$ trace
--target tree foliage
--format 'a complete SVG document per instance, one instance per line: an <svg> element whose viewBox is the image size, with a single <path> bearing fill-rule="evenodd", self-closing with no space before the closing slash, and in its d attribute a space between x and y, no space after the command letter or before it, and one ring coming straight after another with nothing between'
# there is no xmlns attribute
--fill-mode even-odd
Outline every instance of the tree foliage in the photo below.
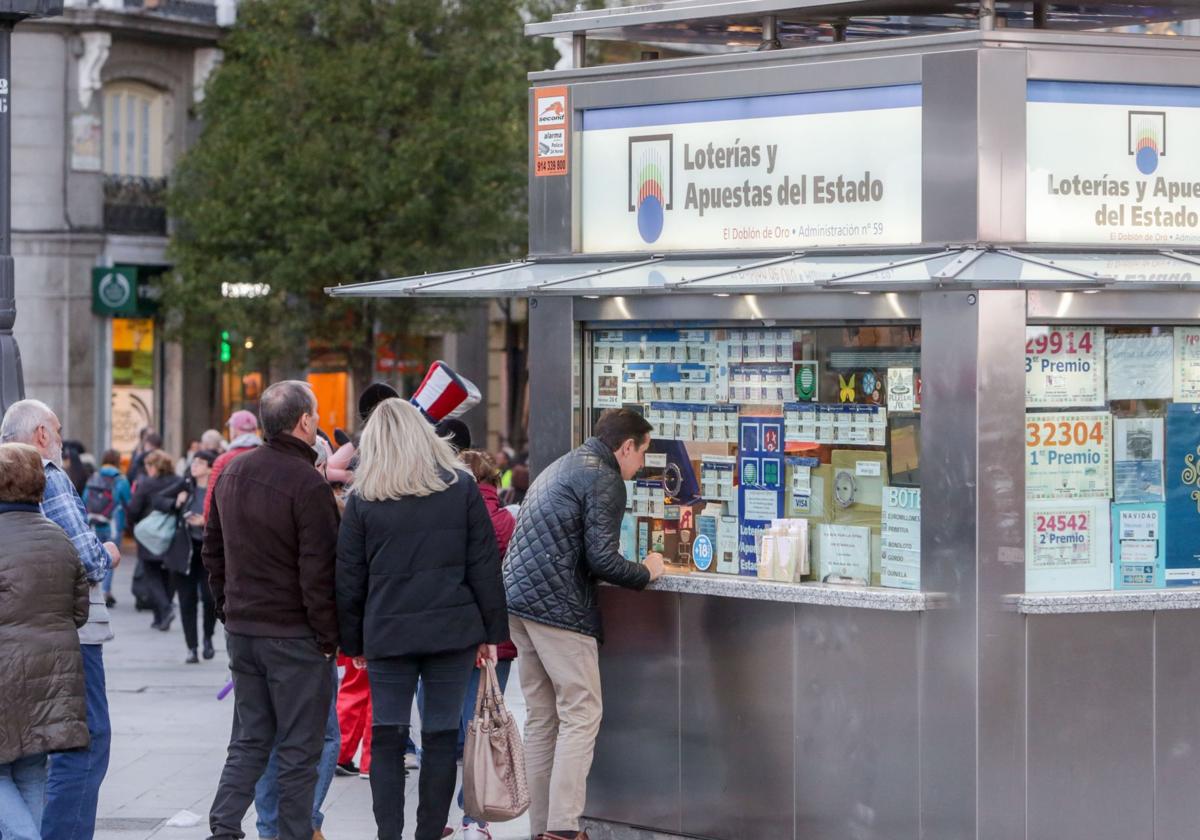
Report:
<svg viewBox="0 0 1200 840"><path fill-rule="evenodd" d="M249 0L240 4L238 25L223 42L224 62L211 78L201 108L203 133L175 170L169 204L176 226L171 248L177 271L163 290L163 305L181 338L211 340L220 327L254 337L256 347L270 357L302 362L309 339L350 352L356 372L369 373L373 323L390 333L430 327L454 314L451 310L409 300L342 301L325 296L324 287L494 262L522 255L526 244L527 72L552 66L558 57L551 42L523 35L525 4L517 0ZM267 284L271 292L263 298L222 298L222 283Z"/></svg>

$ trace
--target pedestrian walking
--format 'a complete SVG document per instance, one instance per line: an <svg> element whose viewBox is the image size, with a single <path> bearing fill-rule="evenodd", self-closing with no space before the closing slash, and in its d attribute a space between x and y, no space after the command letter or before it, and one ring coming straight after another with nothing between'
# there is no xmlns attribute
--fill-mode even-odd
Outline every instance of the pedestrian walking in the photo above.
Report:
<svg viewBox="0 0 1200 840"><path fill-rule="evenodd" d="M111 743L111 728L106 692L102 645L113 638L101 585L106 574L120 564L120 551L113 542L101 542L88 523L85 506L61 468L62 450L62 426L54 412L39 400L23 400L11 405L0 423L0 443L17 442L33 446L41 456L45 483L41 506L43 514L63 531L71 541L89 583L89 605L87 622L77 631L84 672L88 746L83 750L59 753L51 757L41 829L43 840L91 840L94 834L99 791L108 767Z"/></svg>
<svg viewBox="0 0 1200 840"><path fill-rule="evenodd" d="M139 442L132 454L126 476L131 485L136 485L137 481L146 475L144 464L145 457L151 452L162 447L162 438L158 433L149 427L145 427L139 431Z"/></svg>
<svg viewBox="0 0 1200 840"><path fill-rule="evenodd" d="M128 512L131 525L135 526L154 512L175 513L175 496L184 489L185 481L174 474L174 459L162 450L155 450L146 454L143 462L144 476L134 486ZM168 632L175 617L172 591L163 555L158 554L137 540L137 566L134 577L134 595L149 604L154 616L151 627L164 632Z"/></svg>
<svg viewBox="0 0 1200 840"><path fill-rule="evenodd" d="M334 686L331 667L338 642L338 625L334 597L334 566L338 521L333 492L314 468L318 407L312 388L302 381L283 381L266 388L259 405L266 443L232 460L207 495L210 501L202 553L220 620L224 622L234 684L235 710L228 755L209 817L212 840L242 839L241 823L274 748L278 756L278 835L281 840L308 840L313 836L312 809L323 742Z"/></svg>
<svg viewBox="0 0 1200 840"><path fill-rule="evenodd" d="M128 506L132 499L130 484L127 479L120 471L120 454L113 448L102 453L101 468L89 477L82 496L90 524L101 543L108 541L118 544L124 533ZM110 569L101 585L107 607L111 608L117 604L112 592L113 573Z"/></svg>
<svg viewBox="0 0 1200 840"><path fill-rule="evenodd" d="M185 664L197 664L199 660L198 612L202 604L203 658L208 661L215 657L213 638L216 624L215 605L202 560L202 550L205 520L203 510L212 466L219 454L211 450L199 450L193 455L189 468L189 476L183 487L175 490L175 484L163 491L173 510L180 518L180 527L186 528L187 537L183 571L173 569L169 572L172 589L178 594L181 622L188 653Z"/></svg>
<svg viewBox="0 0 1200 840"><path fill-rule="evenodd" d="M89 583L74 546L61 529L45 518L39 506L45 489L45 476L38 451L29 445L9 443L0 445L0 593L0 659L6 671L21 678L6 682L0 710L0 834L7 840L40 840L49 753L85 748L89 741L82 658L77 630L88 621Z"/></svg>
<svg viewBox="0 0 1200 840"><path fill-rule="evenodd" d="M457 776L455 749L462 706L472 667L484 658L495 659L495 646L509 638L495 536L482 495L446 440L439 437L417 408L399 399L388 399L376 406L362 434L360 458L338 538L337 597L343 651L369 670L373 717L371 783L374 813L380 840L400 840L404 822L405 746L418 678L424 683L421 766L415 840L442 838Z"/></svg>
<svg viewBox="0 0 1200 840"><path fill-rule="evenodd" d="M467 450L459 456L476 481L493 527L501 564L515 528L515 517L501 505L499 497L501 472L492 456L480 450ZM476 701L482 670L476 666L472 671L461 713L456 754L461 758L464 752L467 728L474 715ZM510 640L497 646L497 659L495 668L501 692L506 689L512 663L518 651ZM464 812L460 829L462 840L491 840L491 833L487 822ZM464 809L464 790L460 784L458 795L458 806Z"/></svg>
<svg viewBox="0 0 1200 840"><path fill-rule="evenodd" d="M264 443L258 432L258 420L252 412L245 410L238 410L231 415L227 423L230 439L228 447L215 462L209 480L209 488L206 498L204 514L207 517L211 504L212 492L219 477L227 465L235 459L252 451Z"/></svg>
<svg viewBox="0 0 1200 840"><path fill-rule="evenodd" d="M608 409L600 416L592 436L581 446L556 460L533 482L522 505L503 571L512 635L520 656L520 677L527 708L525 731L526 767L529 786L531 831L542 840L587 839L579 824L586 800L586 786L602 714L598 645L603 635L596 588L598 580L639 591L663 573L663 556L651 552L641 564L626 560L619 552L620 526L626 503L625 484L643 467L652 427L640 414L628 409Z"/></svg>

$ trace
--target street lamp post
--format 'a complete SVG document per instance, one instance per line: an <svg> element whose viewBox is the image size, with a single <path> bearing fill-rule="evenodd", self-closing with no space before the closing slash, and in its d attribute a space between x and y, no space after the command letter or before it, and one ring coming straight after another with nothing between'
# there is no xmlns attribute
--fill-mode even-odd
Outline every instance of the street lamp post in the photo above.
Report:
<svg viewBox="0 0 1200 840"><path fill-rule="evenodd" d="M62 14L63 0L0 0L0 413L24 396L23 379L19 349L12 331L16 320L14 264L11 248L11 108L12 93L11 70L11 38L14 25L27 18L52 16Z"/></svg>

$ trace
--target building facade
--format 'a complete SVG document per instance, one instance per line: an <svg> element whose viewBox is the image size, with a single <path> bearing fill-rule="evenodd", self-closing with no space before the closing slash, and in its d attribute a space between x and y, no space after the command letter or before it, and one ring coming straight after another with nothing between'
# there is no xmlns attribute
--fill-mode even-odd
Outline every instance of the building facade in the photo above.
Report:
<svg viewBox="0 0 1200 840"><path fill-rule="evenodd" d="M223 333L214 346L182 347L165 339L162 321L155 313L155 277L170 269L166 189L176 164L201 133L197 112L208 79L221 60L221 35L236 22L236 0L66 0L63 16L21 24L13 38L13 245L18 313L15 333L21 349L27 396L43 400L60 414L66 438L80 440L92 453L111 447L129 453L142 427L160 429L166 450L178 454L206 428L217 426L236 408L256 409L260 391L276 377L306 375L320 397L323 427L354 427L355 388L344 354L311 347L308 371L282 371L257 355L252 337ZM441 357L480 387L487 405L466 417L478 446L523 441L524 312L483 301L463 314L463 329L455 334L412 337L401 356L377 354L375 375L405 392L419 382L429 361ZM230 296L254 294L231 283Z"/></svg>
<svg viewBox="0 0 1200 840"><path fill-rule="evenodd" d="M199 134L194 106L202 99L205 83L220 59L219 41L224 28L235 22L236 4L225 0L68 0L63 16L20 25L13 36L13 236L18 314L15 332L21 348L27 396L43 399L60 413L66 437L81 440L93 452L111 445L127 450L142 425L162 428L169 449L180 451L184 439L183 406L193 398L208 402L212 367L204 357L186 362L180 348L163 342L148 293L153 276L167 268L168 226L165 203L166 182L177 160Z"/></svg>

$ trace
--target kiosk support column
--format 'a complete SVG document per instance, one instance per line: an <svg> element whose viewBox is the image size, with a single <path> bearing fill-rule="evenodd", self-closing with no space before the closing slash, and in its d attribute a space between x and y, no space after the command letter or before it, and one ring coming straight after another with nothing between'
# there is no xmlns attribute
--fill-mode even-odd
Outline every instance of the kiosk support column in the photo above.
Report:
<svg viewBox="0 0 1200 840"><path fill-rule="evenodd" d="M536 408L536 418L531 418L529 447L531 478L535 476L559 456L571 450L576 442L575 428L579 421L580 401L578 343L573 313L573 300L568 297L533 297L529 303L529 405ZM591 433L590 424L579 438L586 438Z"/></svg>
<svg viewBox="0 0 1200 840"><path fill-rule="evenodd" d="M926 613L921 645L920 758L922 840L1010 840L1025 834L1025 669L1022 615L1006 608L1005 595L1024 590L1024 437L1011 431L1024 428L1024 380L1025 292L1007 291L931 292L922 295L922 507L924 516L922 586L927 591L945 593L945 603Z"/></svg>

